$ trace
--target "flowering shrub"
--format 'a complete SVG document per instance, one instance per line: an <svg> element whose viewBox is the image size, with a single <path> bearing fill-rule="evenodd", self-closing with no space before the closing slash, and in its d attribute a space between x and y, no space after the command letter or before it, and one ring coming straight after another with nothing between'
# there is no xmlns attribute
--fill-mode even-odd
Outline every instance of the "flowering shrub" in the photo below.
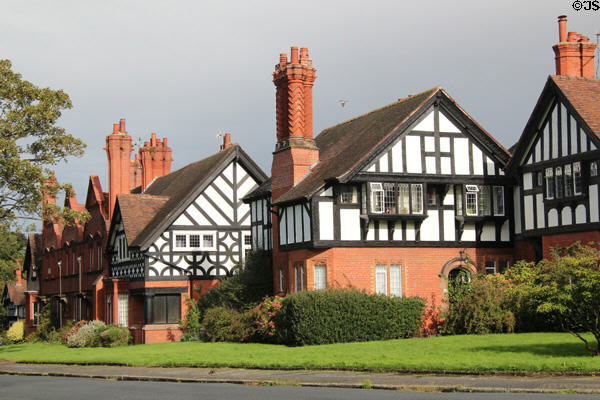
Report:
<svg viewBox="0 0 600 400"><path fill-rule="evenodd" d="M251 322L248 318L248 313L240 313L232 309L224 307L215 307L207 309L202 323L203 329L204 340L214 342L228 341L229 342L237 342L244 341L244 338L252 336L252 326Z"/></svg>
<svg viewBox="0 0 600 400"><path fill-rule="evenodd" d="M19 342L23 340L24 338L24 320L18 320L9 328L6 334L6 336L10 341L15 342Z"/></svg>
<svg viewBox="0 0 600 400"><path fill-rule="evenodd" d="M276 328L274 320L281 308L282 301L282 297L277 296L275 297L267 297L260 303L248 311L248 318L252 323L254 329L251 336L241 339L244 341L256 341L266 343L276 341Z"/></svg>
<svg viewBox="0 0 600 400"><path fill-rule="evenodd" d="M76 333L69 337L67 344L68 347L89 347L93 346L94 339L96 335L96 331L104 327L105 326L104 322L100 321L91 321L86 324L80 327Z"/></svg>
<svg viewBox="0 0 600 400"><path fill-rule="evenodd" d="M82 320L77 322L72 326L65 331L63 335L61 335L59 339L62 344L67 344L70 337L77 333L82 326L86 325L89 321Z"/></svg>

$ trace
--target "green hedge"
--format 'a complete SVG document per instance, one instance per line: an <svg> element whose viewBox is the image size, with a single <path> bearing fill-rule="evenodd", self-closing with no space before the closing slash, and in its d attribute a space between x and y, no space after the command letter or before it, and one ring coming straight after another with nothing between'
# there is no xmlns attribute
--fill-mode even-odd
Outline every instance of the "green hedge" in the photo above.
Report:
<svg viewBox="0 0 600 400"><path fill-rule="evenodd" d="M406 298L397 298L378 295L369 295L360 290L305 291L290 295L283 300L281 309L275 320L276 328L281 342L290 345L309 345L361 341L384 340L410 337L418 334L425 305L424 300L418 297Z"/></svg>

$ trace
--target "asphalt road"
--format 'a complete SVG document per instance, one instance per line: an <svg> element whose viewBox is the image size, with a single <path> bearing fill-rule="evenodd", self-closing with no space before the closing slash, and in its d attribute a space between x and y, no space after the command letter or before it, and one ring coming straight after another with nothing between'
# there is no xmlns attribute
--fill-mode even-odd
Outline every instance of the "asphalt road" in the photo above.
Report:
<svg viewBox="0 0 600 400"><path fill-rule="evenodd" d="M75 400L79 399L92 400L131 400L170 399L184 400L191 399L263 400L328 399L359 400L377 399L422 400L438 400L442 399L455 400L547 400L570 399L579 400L598 399L598 395L540 394L490 393L427 393L374 390L273 386L267 387L224 384L176 383L117 381L77 378L10 376L0 376L0 400L45 400L64 399Z"/></svg>

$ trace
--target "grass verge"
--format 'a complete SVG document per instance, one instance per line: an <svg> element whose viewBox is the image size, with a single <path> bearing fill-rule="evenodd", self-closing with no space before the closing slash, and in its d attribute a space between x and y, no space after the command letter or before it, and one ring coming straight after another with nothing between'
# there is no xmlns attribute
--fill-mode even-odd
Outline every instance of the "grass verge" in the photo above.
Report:
<svg viewBox="0 0 600 400"><path fill-rule="evenodd" d="M28 344L0 346L0 359L9 361L26 362L99 364L120 364L133 366L234 367L280 369L323 369L389 371L443 371L474 372L505 371L550 372L573 371L589 373L600 373L600 358L589 355L580 341L568 334L562 333L527 333L521 334L469 335L438 337L300 347L288 347L279 345L228 343L203 343L199 342L165 343L112 348L90 348L72 349L62 345Z"/></svg>

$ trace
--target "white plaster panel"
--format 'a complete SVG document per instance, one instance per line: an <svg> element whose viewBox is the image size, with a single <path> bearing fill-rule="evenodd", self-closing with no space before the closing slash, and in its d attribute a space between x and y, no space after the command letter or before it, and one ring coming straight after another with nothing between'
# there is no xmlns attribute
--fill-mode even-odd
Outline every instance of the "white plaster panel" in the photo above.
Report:
<svg viewBox="0 0 600 400"><path fill-rule="evenodd" d="M395 223L395 228L393 234L393 238L391 239L399 241L402 240L402 223L398 221L396 222Z"/></svg>
<svg viewBox="0 0 600 400"><path fill-rule="evenodd" d="M581 204L576 207L575 212L575 220L576 224L586 223L586 209L585 205Z"/></svg>
<svg viewBox="0 0 600 400"><path fill-rule="evenodd" d="M287 226L286 216L286 212L282 212L281 218L279 222L279 240L281 245L283 245L287 244L286 226Z"/></svg>
<svg viewBox="0 0 600 400"><path fill-rule="evenodd" d="M443 198L443 204L444 206L448 205L449 206L454 205L454 185L450 185L448 186L448 190L445 194Z"/></svg>
<svg viewBox="0 0 600 400"><path fill-rule="evenodd" d="M580 130L581 149L581 152L584 152L588 150L587 147L587 137L584 131L582 130Z"/></svg>
<svg viewBox="0 0 600 400"><path fill-rule="evenodd" d="M455 230L455 218L454 211L450 210L443 210L444 226L444 241L452 241L456 240L455 235L456 231Z"/></svg>
<svg viewBox="0 0 600 400"><path fill-rule="evenodd" d="M537 162L541 161L542 157L541 150L541 140L538 138L535 145L535 158L536 162Z"/></svg>
<svg viewBox="0 0 600 400"><path fill-rule="evenodd" d="M439 115L439 130L440 132L461 133L461 132L444 114L440 112Z"/></svg>
<svg viewBox="0 0 600 400"><path fill-rule="evenodd" d="M303 216L304 230L304 241L310 241L311 239L311 231L310 216L305 207L302 207Z"/></svg>
<svg viewBox="0 0 600 400"><path fill-rule="evenodd" d="M550 142L550 140L549 127L547 122L546 124L543 131L543 159L545 160L549 160L550 158L549 148Z"/></svg>
<svg viewBox="0 0 600 400"><path fill-rule="evenodd" d="M510 241L510 231L509 222L507 219L503 224L501 228L501 241Z"/></svg>
<svg viewBox="0 0 600 400"><path fill-rule="evenodd" d="M231 183L235 183L233 181L233 162L226 167L222 173Z"/></svg>
<svg viewBox="0 0 600 400"><path fill-rule="evenodd" d="M553 129L552 138L552 158L556 158L559 156L558 151L559 138L558 131L558 114L557 107L555 107L552 114L552 125Z"/></svg>
<svg viewBox="0 0 600 400"><path fill-rule="evenodd" d="M378 238L380 240L388 240L388 234L387 221L379 221Z"/></svg>
<svg viewBox="0 0 600 400"><path fill-rule="evenodd" d="M174 221L173 225L177 225L192 226L194 225L192 221L184 214L183 213Z"/></svg>
<svg viewBox="0 0 600 400"><path fill-rule="evenodd" d="M544 212L543 194L539 192L536 196L536 200L537 220L537 227L538 229L543 228L545 227Z"/></svg>
<svg viewBox="0 0 600 400"><path fill-rule="evenodd" d="M360 209L340 209L340 240L361 240L360 223Z"/></svg>
<svg viewBox="0 0 600 400"><path fill-rule="evenodd" d="M429 174L435 174L436 172L436 159L435 157L431 157L427 156L425 162L426 160L426 172Z"/></svg>
<svg viewBox="0 0 600 400"><path fill-rule="evenodd" d="M402 141L398 141L392 148L392 172L403 172L402 159Z"/></svg>
<svg viewBox="0 0 600 400"><path fill-rule="evenodd" d="M319 240L334 240L333 217L333 202L319 202Z"/></svg>
<svg viewBox="0 0 600 400"><path fill-rule="evenodd" d="M568 205L561 210L561 222L562 226L571 225L572 223L572 210Z"/></svg>
<svg viewBox="0 0 600 400"><path fill-rule="evenodd" d="M433 132L434 130L434 116L433 111L430 111L428 115L419 123L413 129L413 130L422 131Z"/></svg>
<svg viewBox="0 0 600 400"><path fill-rule="evenodd" d="M578 153L577 146L577 142L578 134L576 120L571 116L570 120L571 132L570 130L571 138L571 154L576 154Z"/></svg>
<svg viewBox="0 0 600 400"><path fill-rule="evenodd" d="M496 240L495 235L495 225L492 223L486 223L483 227L481 234L481 241L494 241Z"/></svg>
<svg viewBox="0 0 600 400"><path fill-rule="evenodd" d="M251 178L249 179L248 179L238 188L237 193L238 199L240 199L256 188L258 186L256 182Z"/></svg>
<svg viewBox="0 0 600 400"><path fill-rule="evenodd" d="M303 227L302 220L302 205L298 205L293 206L295 207L294 213L295 217L295 226L296 242L302 242L303 240L303 235L302 231Z"/></svg>
<svg viewBox="0 0 600 400"><path fill-rule="evenodd" d="M320 196L325 197L331 197L333 196L333 192L332 187L330 187L325 190L324 190Z"/></svg>
<svg viewBox="0 0 600 400"><path fill-rule="evenodd" d="M520 193L520 189L517 185L517 187L514 187L513 193L514 215L515 233L519 234L520 232L521 234L521 216Z"/></svg>
<svg viewBox="0 0 600 400"><path fill-rule="evenodd" d="M562 104L560 108L561 110L561 140L562 150L561 155L564 156L568 155L568 142L569 136L568 138L567 123L567 115L566 108Z"/></svg>
<svg viewBox="0 0 600 400"><path fill-rule="evenodd" d="M450 138L448 137L440 137L440 151L443 152L450 152Z"/></svg>
<svg viewBox="0 0 600 400"><path fill-rule="evenodd" d="M288 243L296 243L297 241L295 236L294 219L294 213L293 206L287 206L286 209L287 232L288 238L287 237Z"/></svg>
<svg viewBox="0 0 600 400"><path fill-rule="evenodd" d="M206 194L204 193L195 201L199 206L216 224L221 225L227 225L229 224L225 219L206 199Z"/></svg>
<svg viewBox="0 0 600 400"><path fill-rule="evenodd" d="M376 169L375 164L371 165L367 170L367 172L376 172Z"/></svg>
<svg viewBox="0 0 600 400"><path fill-rule="evenodd" d="M388 172L389 168L388 169L389 162L387 153L384 154L384 155L380 157L379 162L379 171L382 172Z"/></svg>
<svg viewBox="0 0 600 400"><path fill-rule="evenodd" d="M483 175L483 155L481 151L477 146L473 145L472 144L473 164L473 171L474 175Z"/></svg>
<svg viewBox="0 0 600 400"><path fill-rule="evenodd" d="M485 164L486 162L487 175L495 175L495 165L493 161L493 160L486 156L486 159Z"/></svg>
<svg viewBox="0 0 600 400"><path fill-rule="evenodd" d="M548 227L554 227L558 226L558 212L557 210L553 208L548 211Z"/></svg>
<svg viewBox="0 0 600 400"><path fill-rule="evenodd" d="M248 213L249 209L249 205L244 203L238 207L238 218L241 218ZM246 218L237 222L242 225L250 225L251 220L250 215L249 213Z"/></svg>
<svg viewBox="0 0 600 400"><path fill-rule="evenodd" d="M451 158L449 157L440 157L441 165L440 164L441 169L441 171L440 169L441 174L451 174Z"/></svg>
<svg viewBox="0 0 600 400"><path fill-rule="evenodd" d="M370 220L366 237L366 240L371 241L375 240L374 239L374 222Z"/></svg>
<svg viewBox="0 0 600 400"><path fill-rule="evenodd" d="M193 204L188 207L186 211L193 219L198 225L209 225L211 224L201 213ZM248 205L245 206L249 207Z"/></svg>
<svg viewBox="0 0 600 400"><path fill-rule="evenodd" d="M594 184L589 186L589 208L590 222L599 222L598 199L598 185Z"/></svg>
<svg viewBox="0 0 600 400"><path fill-rule="evenodd" d="M421 141L419 136L406 136L406 156L407 172L414 173L422 173L421 156Z"/></svg>
<svg viewBox="0 0 600 400"><path fill-rule="evenodd" d="M466 223L464 227L464 228L461 240L464 241L475 241L476 239L475 223Z"/></svg>
<svg viewBox="0 0 600 400"><path fill-rule="evenodd" d="M529 230L534 229L534 224L533 217L534 219L533 210L533 196L529 195L525 196L524 197L524 208L523 213L524 211L525 226L525 230Z"/></svg>
<svg viewBox="0 0 600 400"><path fill-rule="evenodd" d="M466 138L454 138L454 151L455 173L458 175L469 175L469 151L468 153L469 140Z"/></svg>
<svg viewBox="0 0 600 400"><path fill-rule="evenodd" d="M422 222L420 232L420 239L423 241L437 241L440 239L439 234L439 210L429 210L427 214L428 217Z"/></svg>
<svg viewBox="0 0 600 400"><path fill-rule="evenodd" d="M229 199L233 199L233 190L231 186L225 182L225 180L220 176L218 176L213 182L225 196ZM238 179L239 181L239 176Z"/></svg>
<svg viewBox="0 0 600 400"><path fill-rule="evenodd" d="M408 241L414 241L415 239L415 231L414 222L412 221L407 221L406 226L406 236L405 240Z"/></svg>
<svg viewBox="0 0 600 400"><path fill-rule="evenodd" d="M228 199L223 198L212 186L208 186L203 193L204 195L212 200L220 210L221 210L227 215L233 217L233 210L227 201Z"/></svg>
<svg viewBox="0 0 600 400"><path fill-rule="evenodd" d="M435 152L435 141L434 137L430 136L426 136L425 138L424 136L425 151L428 152Z"/></svg>
<svg viewBox="0 0 600 400"><path fill-rule="evenodd" d="M523 189L525 190L529 190L533 188L533 175L531 172L527 172L523 174Z"/></svg>

